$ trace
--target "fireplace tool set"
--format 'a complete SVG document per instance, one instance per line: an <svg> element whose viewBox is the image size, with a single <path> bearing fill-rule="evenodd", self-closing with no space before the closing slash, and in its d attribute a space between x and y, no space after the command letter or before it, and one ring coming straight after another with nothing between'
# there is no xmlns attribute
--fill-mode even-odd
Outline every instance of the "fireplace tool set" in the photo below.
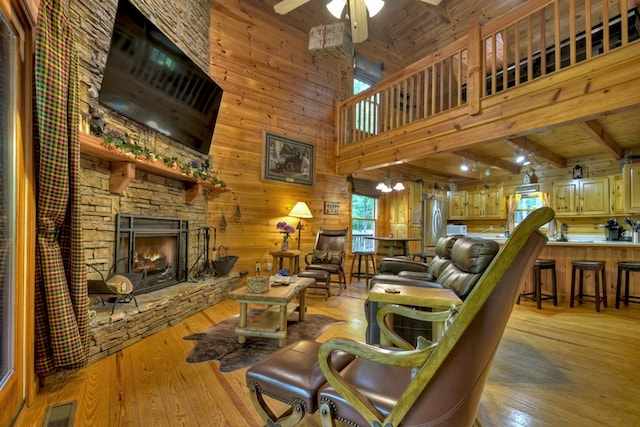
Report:
<svg viewBox="0 0 640 427"><path fill-rule="evenodd" d="M189 277L193 282L197 282L200 278L210 277L214 275L213 266L210 259L210 249L211 231L213 231L214 246L215 248L217 237L217 231L215 227L204 226L197 229L197 257L189 271Z"/></svg>

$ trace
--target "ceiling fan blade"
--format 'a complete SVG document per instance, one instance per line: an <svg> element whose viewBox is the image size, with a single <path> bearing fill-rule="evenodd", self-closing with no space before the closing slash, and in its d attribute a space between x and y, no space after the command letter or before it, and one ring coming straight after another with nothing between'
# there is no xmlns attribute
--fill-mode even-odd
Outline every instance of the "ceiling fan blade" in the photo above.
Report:
<svg viewBox="0 0 640 427"><path fill-rule="evenodd" d="M365 41L368 37L368 18L366 6L363 0L357 0L353 1L349 1L349 16L352 32L352 39L353 43L359 43Z"/></svg>
<svg viewBox="0 0 640 427"><path fill-rule="evenodd" d="M429 4L436 6L437 6L443 1L441 0L420 0L422 1Z"/></svg>
<svg viewBox="0 0 640 427"><path fill-rule="evenodd" d="M283 0L273 6L276 13L283 15L306 3L311 0Z"/></svg>

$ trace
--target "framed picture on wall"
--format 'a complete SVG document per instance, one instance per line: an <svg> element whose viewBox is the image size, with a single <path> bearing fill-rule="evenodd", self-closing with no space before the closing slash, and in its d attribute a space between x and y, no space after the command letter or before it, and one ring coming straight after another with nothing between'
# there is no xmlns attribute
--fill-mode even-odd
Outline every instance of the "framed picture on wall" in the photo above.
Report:
<svg viewBox="0 0 640 427"><path fill-rule="evenodd" d="M313 186L314 180L314 146L310 144L279 136L269 133L265 133L265 150L263 162L263 171L264 179Z"/></svg>

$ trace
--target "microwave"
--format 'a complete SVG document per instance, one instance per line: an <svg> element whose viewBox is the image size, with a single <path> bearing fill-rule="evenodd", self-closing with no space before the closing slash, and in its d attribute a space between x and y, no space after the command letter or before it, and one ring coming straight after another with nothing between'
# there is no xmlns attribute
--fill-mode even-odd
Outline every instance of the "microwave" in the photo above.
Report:
<svg viewBox="0 0 640 427"><path fill-rule="evenodd" d="M447 236L456 235L467 235L467 226L465 225L447 225Z"/></svg>

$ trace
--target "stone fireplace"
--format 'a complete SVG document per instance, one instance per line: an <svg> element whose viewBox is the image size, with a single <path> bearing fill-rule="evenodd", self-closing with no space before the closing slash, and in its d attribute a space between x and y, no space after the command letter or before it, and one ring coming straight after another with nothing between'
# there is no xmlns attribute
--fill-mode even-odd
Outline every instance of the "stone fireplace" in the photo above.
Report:
<svg viewBox="0 0 640 427"><path fill-rule="evenodd" d="M188 267L189 222L185 220L157 217L152 217L128 214L116 214L116 237L114 257L115 271L119 273L130 273L135 279L133 295L137 295L160 289L186 280Z"/></svg>

